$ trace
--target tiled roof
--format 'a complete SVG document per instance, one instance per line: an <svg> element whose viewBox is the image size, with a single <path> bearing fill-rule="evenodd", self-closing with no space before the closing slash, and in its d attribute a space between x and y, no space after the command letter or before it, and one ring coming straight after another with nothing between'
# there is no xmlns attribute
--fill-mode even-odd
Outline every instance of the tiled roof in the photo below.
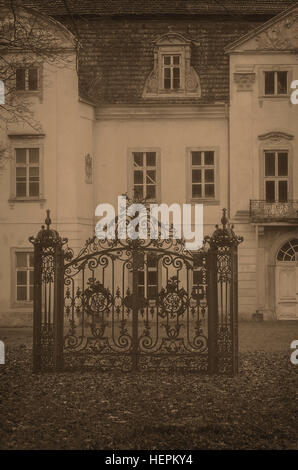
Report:
<svg viewBox="0 0 298 470"><path fill-rule="evenodd" d="M233 15L237 14L246 15L256 14L261 15L272 15L277 14L297 2L296 0L190 0L17 0L22 4L29 7L36 8L45 13L55 16L67 15L71 12L72 14L110 16L121 15L162 15L166 14L179 15L214 14L222 14Z"/></svg>

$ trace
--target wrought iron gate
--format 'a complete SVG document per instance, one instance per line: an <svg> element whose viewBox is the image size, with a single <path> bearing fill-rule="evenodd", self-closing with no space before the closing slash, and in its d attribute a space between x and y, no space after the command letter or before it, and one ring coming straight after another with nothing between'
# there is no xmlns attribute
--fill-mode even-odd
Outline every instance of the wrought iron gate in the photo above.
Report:
<svg viewBox="0 0 298 470"><path fill-rule="evenodd" d="M211 237L205 237L204 247L196 252L185 251L183 242L174 238L150 240L100 240L96 238L89 239L75 258L72 249L67 247L67 239L61 238L57 231L50 228L51 221L47 210L46 228L42 227L36 238L28 239L34 244L34 304L33 367L34 371L96 367L102 369L119 367L123 370L159 369L172 370L182 370L235 375L238 369L237 319L238 315L237 274L237 248L242 239L236 236L226 217L226 213L223 209L222 226L217 228Z"/></svg>

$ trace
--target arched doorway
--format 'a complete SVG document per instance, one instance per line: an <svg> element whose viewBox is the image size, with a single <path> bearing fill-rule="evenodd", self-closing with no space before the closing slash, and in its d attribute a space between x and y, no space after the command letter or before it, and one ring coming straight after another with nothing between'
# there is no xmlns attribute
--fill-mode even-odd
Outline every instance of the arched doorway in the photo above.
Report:
<svg viewBox="0 0 298 470"><path fill-rule="evenodd" d="M298 320L298 238L293 238L282 245L277 253L276 260L276 311L277 319L282 320Z"/></svg>

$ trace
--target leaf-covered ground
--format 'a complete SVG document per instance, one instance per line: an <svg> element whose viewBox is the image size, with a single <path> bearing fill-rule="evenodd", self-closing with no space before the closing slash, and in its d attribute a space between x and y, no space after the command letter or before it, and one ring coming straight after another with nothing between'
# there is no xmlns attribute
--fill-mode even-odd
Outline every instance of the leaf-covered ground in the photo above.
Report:
<svg viewBox="0 0 298 470"><path fill-rule="evenodd" d="M288 338L284 351L266 351L241 352L240 357L240 374L235 378L199 376L192 374L145 373L136 375L118 372L109 373L90 372L31 374L31 353L25 345L12 345L7 353L5 366L0 366L0 418L1 422L0 449L158 449L297 449L298 433L297 429L298 367L291 364ZM264 339L263 325L252 327L251 340L246 339L250 345L258 335ZM289 339L297 339L290 328Z"/></svg>

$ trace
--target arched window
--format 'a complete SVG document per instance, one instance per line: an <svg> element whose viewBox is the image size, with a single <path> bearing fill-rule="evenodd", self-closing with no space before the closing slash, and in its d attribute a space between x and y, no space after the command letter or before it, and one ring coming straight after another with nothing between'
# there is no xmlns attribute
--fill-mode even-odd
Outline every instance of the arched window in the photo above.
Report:
<svg viewBox="0 0 298 470"><path fill-rule="evenodd" d="M291 261L293 262L298 261L298 239L292 239L284 244L280 249L278 252L277 257L277 261L287 262Z"/></svg>

